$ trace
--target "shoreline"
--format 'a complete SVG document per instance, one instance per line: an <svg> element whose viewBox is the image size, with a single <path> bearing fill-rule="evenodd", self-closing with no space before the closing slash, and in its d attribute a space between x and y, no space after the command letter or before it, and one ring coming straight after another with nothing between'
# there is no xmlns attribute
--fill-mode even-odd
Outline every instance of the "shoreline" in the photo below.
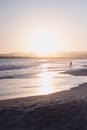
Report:
<svg viewBox="0 0 87 130"><path fill-rule="evenodd" d="M74 87L69 90L58 92L52 94L36 96L27 97L11 99L4 100L0 100L0 129L3 130L87 130L87 82L82 84L81 84L78 86ZM87 76L87 69L80 69L78 70L72 70L64 72L62 73L67 74L68 74L76 76Z"/></svg>
<svg viewBox="0 0 87 130"><path fill-rule="evenodd" d="M34 101L35 99L41 99L44 100L44 98L53 97L56 96L59 98L66 100L66 97L68 97L69 96L69 99L72 96L70 95L71 93L77 92L77 91L80 91L81 88L83 90L85 89L86 90L87 82L83 83L79 85L71 88L71 89L68 90L64 90L59 92L51 93L51 94L45 94L45 95L35 95L35 96L27 96L27 97L17 97L17 98L11 98L11 99L2 99L2 100L0 100L0 104L2 102L16 101L16 100L28 100L28 99L33 99ZM81 96L81 93L78 93L78 95L75 96L74 94L73 98L75 97L76 99L78 96ZM67 72L68 75L69 73ZM84 90L83 92L85 92ZM73 92L73 91L75 91ZM65 95L63 96L63 95ZM66 96L64 97L64 96ZM70 93L70 94L69 93ZM68 94L68 95L67 94ZM79 94L80 94L80 95ZM67 95L67 96L66 95ZM71 100L71 99L70 100Z"/></svg>
<svg viewBox="0 0 87 130"><path fill-rule="evenodd" d="M5 100L0 101L0 128L3 130L11 130L9 129L16 130L32 130L44 130L42 129L49 130L77 130L77 129L81 130L85 130L84 127L87 127L85 120L86 120L87 101L87 82L69 90L59 92L52 94L41 96L37 96L21 98Z"/></svg>
<svg viewBox="0 0 87 130"><path fill-rule="evenodd" d="M87 76L87 69L80 69L72 70L73 69L66 71L58 73L61 74L67 74L65 75L69 74L67 75L78 76ZM7 98L6 100L6 98L2 99L0 99L0 101L10 100L19 99L25 98L29 97L27 98L32 97L37 97L41 96L39 97L43 96L52 95L58 93L58 94L64 92L65 92L74 88L79 87L77 86L74 87L74 85L71 89L63 90L61 90L61 91L48 94L42 95L38 95L26 96L22 97L22 96L16 98L15 96L11 98ZM82 84L84 85L84 81ZM80 84L79 83L79 85L80 85Z"/></svg>

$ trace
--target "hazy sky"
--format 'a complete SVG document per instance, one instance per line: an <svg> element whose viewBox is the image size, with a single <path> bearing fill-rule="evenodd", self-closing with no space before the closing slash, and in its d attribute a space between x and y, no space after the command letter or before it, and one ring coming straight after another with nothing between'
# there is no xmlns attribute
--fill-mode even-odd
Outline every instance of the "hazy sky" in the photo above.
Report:
<svg viewBox="0 0 87 130"><path fill-rule="evenodd" d="M87 0L0 0L0 53L16 52L23 51L21 52L30 51L36 51L34 47L39 46L43 44L43 48L46 48L47 42L49 42L48 46L55 46L54 51L65 51L87 51ZM41 48L37 48L38 51ZM40 42L39 44L37 43Z"/></svg>

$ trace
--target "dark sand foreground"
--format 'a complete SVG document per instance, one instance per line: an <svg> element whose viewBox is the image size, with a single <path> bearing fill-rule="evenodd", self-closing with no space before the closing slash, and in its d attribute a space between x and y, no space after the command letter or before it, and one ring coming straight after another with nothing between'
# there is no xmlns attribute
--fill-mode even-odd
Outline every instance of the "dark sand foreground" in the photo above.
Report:
<svg viewBox="0 0 87 130"><path fill-rule="evenodd" d="M83 83L85 84L80 85L77 87L73 88L70 90L57 93L43 96L39 96L23 98L8 100L0 101L0 130L87 130L87 83Z"/></svg>

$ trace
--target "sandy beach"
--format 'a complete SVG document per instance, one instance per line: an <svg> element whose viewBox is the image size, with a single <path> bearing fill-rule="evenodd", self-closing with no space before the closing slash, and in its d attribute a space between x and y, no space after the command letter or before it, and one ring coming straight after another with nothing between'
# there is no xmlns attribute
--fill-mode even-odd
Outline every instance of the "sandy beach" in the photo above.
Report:
<svg viewBox="0 0 87 130"><path fill-rule="evenodd" d="M28 97L24 98L13 99L0 101L0 129L3 130L87 130L87 83L84 83L69 90L57 93L41 96ZM73 70L71 71L64 72L67 74L78 75L84 75L83 73L86 75L87 75L87 71L85 72L82 73L82 70L76 71Z"/></svg>

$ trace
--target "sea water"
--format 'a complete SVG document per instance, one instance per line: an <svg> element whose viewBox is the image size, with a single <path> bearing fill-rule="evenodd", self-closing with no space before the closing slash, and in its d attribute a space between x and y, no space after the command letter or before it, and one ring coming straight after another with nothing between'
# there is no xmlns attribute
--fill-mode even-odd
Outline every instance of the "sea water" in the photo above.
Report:
<svg viewBox="0 0 87 130"><path fill-rule="evenodd" d="M14 58L12 59L8 58L5 59L0 59L0 100L15 98L22 97L32 96L39 95L43 95L58 92L71 89L73 87L75 87L79 85L80 84L87 82L87 76L75 76L67 74L63 74L60 72L62 72L73 69L72 70L78 69L87 68L87 60L85 59L73 59L72 63L73 63L72 69L71 67L70 69L69 64L70 60L66 59L32 59Z"/></svg>

